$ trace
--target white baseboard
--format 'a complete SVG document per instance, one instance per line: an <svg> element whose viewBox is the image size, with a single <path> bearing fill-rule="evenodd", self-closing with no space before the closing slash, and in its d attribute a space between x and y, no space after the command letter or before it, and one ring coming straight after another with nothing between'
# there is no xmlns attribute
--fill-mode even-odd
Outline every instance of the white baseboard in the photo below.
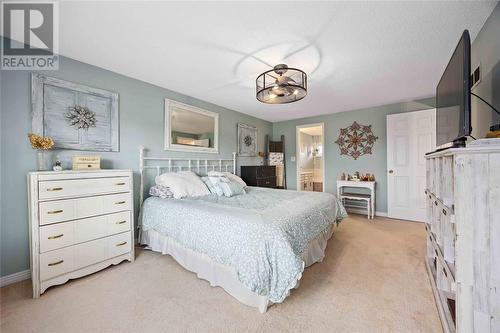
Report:
<svg viewBox="0 0 500 333"><path fill-rule="evenodd" d="M347 208L346 206L346 210L349 212L362 215L367 215L367 213L366 209L362 208ZM383 212L375 211L375 216L386 217L387 217L387 213L385 212Z"/></svg>
<svg viewBox="0 0 500 333"><path fill-rule="evenodd" d="M2 287L18 282L25 280L30 279L30 270L26 270L15 273L6 276L0 277L0 287Z"/></svg>

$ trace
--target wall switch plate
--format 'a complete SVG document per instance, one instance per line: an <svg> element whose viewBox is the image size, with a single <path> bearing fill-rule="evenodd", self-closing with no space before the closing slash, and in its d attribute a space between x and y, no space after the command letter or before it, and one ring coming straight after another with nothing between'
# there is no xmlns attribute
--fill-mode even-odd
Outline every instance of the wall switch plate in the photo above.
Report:
<svg viewBox="0 0 500 333"><path fill-rule="evenodd" d="M471 89L478 85L480 83L481 79L481 74L480 65L478 65L474 70L470 76L470 81Z"/></svg>
<svg viewBox="0 0 500 333"><path fill-rule="evenodd" d="M296 161L296 157L295 156L291 156L291 162L295 162Z"/></svg>

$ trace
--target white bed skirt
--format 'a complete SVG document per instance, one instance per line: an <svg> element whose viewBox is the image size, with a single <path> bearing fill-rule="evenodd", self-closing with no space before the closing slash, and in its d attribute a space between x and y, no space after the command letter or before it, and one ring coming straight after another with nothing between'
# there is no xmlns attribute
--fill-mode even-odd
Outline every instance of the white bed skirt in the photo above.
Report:
<svg viewBox="0 0 500 333"><path fill-rule="evenodd" d="M234 268L223 265L213 260L208 256L202 253L196 252L181 245L171 237L162 235L154 230L142 231L141 244L147 245L146 249L148 249L172 256L178 263L186 269L196 273L199 278L206 280L213 286L220 286L228 293L242 303L250 306L258 308L261 313L265 313L271 304L267 296L262 296L253 292L243 285L238 279L237 274ZM303 255L303 259L306 267L323 260L328 239L332 236L333 232L333 225L311 241ZM297 281L296 289L299 285L299 281Z"/></svg>

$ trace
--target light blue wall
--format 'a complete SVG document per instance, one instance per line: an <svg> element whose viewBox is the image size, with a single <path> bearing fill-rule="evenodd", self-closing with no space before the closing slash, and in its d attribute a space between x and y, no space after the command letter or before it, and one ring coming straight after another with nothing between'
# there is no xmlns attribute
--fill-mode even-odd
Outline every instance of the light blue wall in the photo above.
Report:
<svg viewBox="0 0 500 333"><path fill-rule="evenodd" d="M342 172L348 172L352 174L356 171L363 173L374 173L377 181L376 196L376 211L387 212L387 185L386 162L387 158L386 147L386 115L396 113L434 108L434 97L416 102L401 103L327 115L274 123L273 130L273 136L276 141L281 135L285 135L287 161L286 165L287 185L289 189L296 189L296 162L291 162L290 156L296 156L296 126L323 122L325 126L325 145L324 149L325 167L325 176L324 185L327 192L336 193L336 182ZM372 130L378 138L374 146L372 155L364 155L355 160L345 155L340 155L339 147L334 141L338 139L340 129L351 125L355 121L365 125L372 125Z"/></svg>
<svg viewBox="0 0 500 333"><path fill-rule="evenodd" d="M141 144L150 149L150 154L175 157L202 156L209 158L232 158L232 154L237 148L237 123L241 122L257 126L258 134L259 151L264 151L264 134L272 135L272 123L236 112L121 75L63 57L60 64L60 71L44 72L44 74L99 88L111 90L117 92L120 98L120 153L101 153L104 168L129 168L135 170L136 202L138 183L138 148ZM1 78L1 199L1 242L0 246L1 256L0 272L2 276L28 269L29 265L27 196L26 174L36 168L36 157L28 142L27 133L31 131L30 76L29 71L1 71ZM163 150L163 120L164 98L169 98L220 113L219 155L169 152ZM72 155L85 153L80 151L59 151L65 165L69 167ZM260 164L260 158L239 158L239 164Z"/></svg>
<svg viewBox="0 0 500 333"><path fill-rule="evenodd" d="M483 98L491 104L498 110L500 110L500 2L499 2L475 39L472 44L471 51L471 63L473 71L480 63L481 69L481 81L472 91ZM487 125L500 123L500 115L491 110L492 109L472 95L471 101L472 107L472 117L473 135L477 138L484 137L485 132L489 130L488 126L480 127L482 126L475 126L474 121L478 121L491 119L490 124L486 123Z"/></svg>

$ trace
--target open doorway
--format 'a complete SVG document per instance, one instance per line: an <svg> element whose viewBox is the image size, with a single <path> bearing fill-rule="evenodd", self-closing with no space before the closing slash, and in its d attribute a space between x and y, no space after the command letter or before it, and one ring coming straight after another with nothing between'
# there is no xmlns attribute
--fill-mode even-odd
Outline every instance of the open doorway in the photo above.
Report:
<svg viewBox="0 0 500 333"><path fill-rule="evenodd" d="M324 123L317 123L316 124L300 125L296 127L296 137L297 183L297 191L308 191L323 192L325 188L324 179Z"/></svg>

